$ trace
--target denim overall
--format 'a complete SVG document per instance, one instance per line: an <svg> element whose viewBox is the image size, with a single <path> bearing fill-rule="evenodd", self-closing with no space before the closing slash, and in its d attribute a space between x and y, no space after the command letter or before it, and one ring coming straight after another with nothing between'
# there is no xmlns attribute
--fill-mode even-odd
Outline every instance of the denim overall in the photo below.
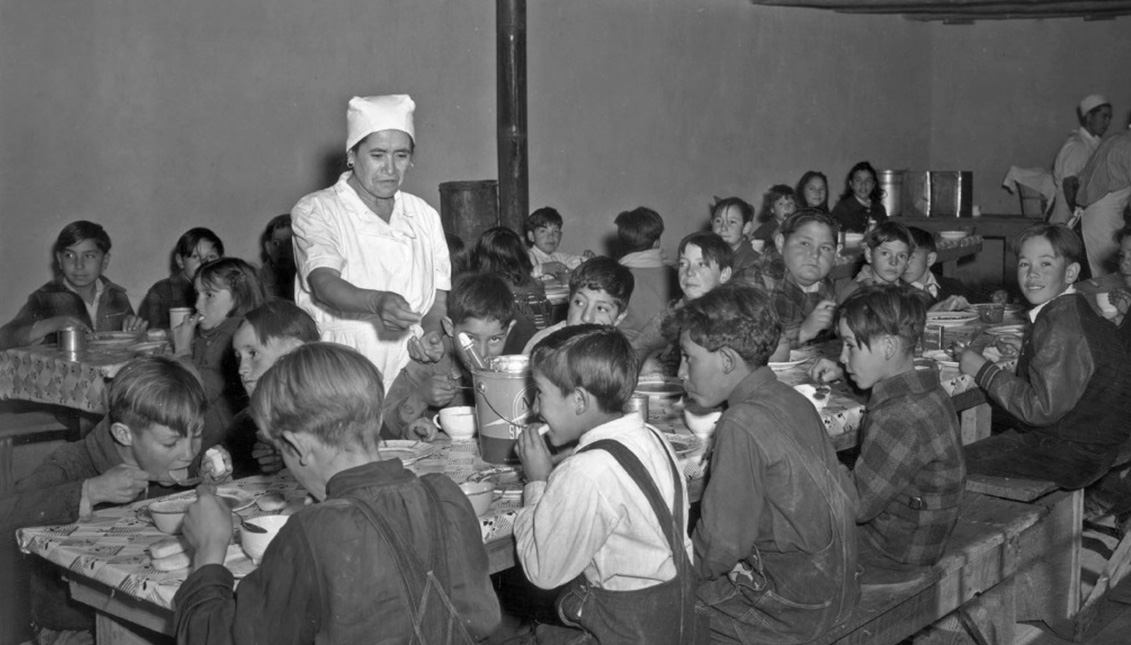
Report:
<svg viewBox="0 0 1131 645"><path fill-rule="evenodd" d="M614 591L597 588L588 582L583 575L571 582L558 601L558 613L566 624L584 629L587 633L578 637L576 643L671 645L688 645L707 642L705 618L697 623L695 607L695 577L683 541L685 530L682 522L684 499L680 482L683 475L668 456L675 488L675 513L668 509L658 488L639 459L623 444L609 439L592 443L582 450L604 450L613 456L639 487L650 503L667 538L676 568L676 576L672 579L647 588L627 591Z"/></svg>
<svg viewBox="0 0 1131 645"><path fill-rule="evenodd" d="M699 587L699 600L712 610L710 621L713 642L734 642L746 644L797 644L811 641L848 616L858 601L855 507L841 485L838 474L826 467L812 451L803 449L796 439L786 433L776 432L760 436L770 454L787 453L802 465L820 491L829 508L833 536L828 545L814 553L794 552L790 553L762 552L755 545L746 560L739 562L729 574Z"/></svg>

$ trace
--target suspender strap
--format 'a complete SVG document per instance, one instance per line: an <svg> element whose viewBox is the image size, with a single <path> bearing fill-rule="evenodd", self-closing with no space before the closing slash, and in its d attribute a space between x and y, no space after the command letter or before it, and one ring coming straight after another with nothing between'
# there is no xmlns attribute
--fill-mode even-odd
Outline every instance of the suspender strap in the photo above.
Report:
<svg viewBox="0 0 1131 645"><path fill-rule="evenodd" d="M682 522L675 518L682 520L684 503L681 476L673 461L664 449L671 471L675 493L675 516L669 509L653 479L637 456L623 444L614 440L605 439L597 441L583 448L582 452L590 450L604 450L610 454L634 481L648 500L668 541L677 570L682 574L688 566L686 552L683 546L683 533Z"/></svg>

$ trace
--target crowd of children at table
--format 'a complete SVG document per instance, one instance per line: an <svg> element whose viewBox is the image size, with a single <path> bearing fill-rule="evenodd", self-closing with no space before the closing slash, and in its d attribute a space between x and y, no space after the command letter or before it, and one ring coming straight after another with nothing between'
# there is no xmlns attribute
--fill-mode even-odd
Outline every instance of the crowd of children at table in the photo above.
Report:
<svg viewBox="0 0 1131 645"><path fill-rule="evenodd" d="M1120 273L1077 285L1083 249L1076 234L1061 225L1034 225L1016 239L1018 287L1030 306L1024 335L997 340L998 353L1018 361L1007 371L965 345L953 348L960 367L1004 414L993 437L962 447L957 414L935 368L917 361L929 309L964 307L964 285L930 270L938 258L934 237L885 215L874 170L864 161L849 172L844 196L829 213L825 175L807 172L795 189L777 184L766 195L760 214L742 198L719 199L711 208L709 228L680 240L676 268L661 253L664 218L645 206L617 215L619 258L561 252L563 217L551 207L532 212L521 235L505 228L489 229L469 248L449 235L454 280L447 299L440 361L411 363L391 379L354 350L322 341L316 322L294 303L289 215L272 219L264 234L262 267L224 255L224 243L209 229L192 228L176 242L171 275L153 285L135 313L124 290L104 276L112 243L100 225L80 220L63 228L53 248L59 276L37 291L0 334L3 348L41 343L67 325L98 331L167 330L174 356L135 358L110 382L107 417L82 439L58 450L0 502L4 530L79 521L98 508L169 494L193 474L214 482L287 468L318 503L297 512L239 588L222 564L232 532L232 516L205 484L185 521L185 538L195 551L193 569L176 594L176 629L179 642L401 642L412 633L430 643L487 637L501 620L478 522L462 492L442 474L417 476L380 454L382 438L436 439L435 410L472 403L468 357L454 340L465 333L481 358L521 352L530 356L538 413L549 433L523 432L516 445L527 485L514 527L517 562L532 585L562 590L556 602L561 624L539 624L530 637L542 642L799 643L812 640L847 618L865 586L910 575L937 562L958 519L967 472L1051 480L1061 487L1098 489L1110 508L1131 511L1126 491L1109 471L1127 437L1129 370L1126 312L1131 300L1131 230L1122 231ZM642 372L679 376L690 405L723 410L714 432L708 478L696 513L671 443L626 407ZM817 409L767 367L796 349L836 340L842 348L837 360L817 358L807 372L819 384L847 377L858 390L871 392L854 467L839 461ZM69 598L58 571L35 561L32 617L38 643L90 642L91 614ZM830 281L843 230L866 233L862 267L854 280ZM544 284L550 278L569 282L566 318L548 326ZM169 309L188 306L196 312L170 330ZM220 463L201 457L212 446L222 447ZM1089 293L1108 293L1106 310Z"/></svg>

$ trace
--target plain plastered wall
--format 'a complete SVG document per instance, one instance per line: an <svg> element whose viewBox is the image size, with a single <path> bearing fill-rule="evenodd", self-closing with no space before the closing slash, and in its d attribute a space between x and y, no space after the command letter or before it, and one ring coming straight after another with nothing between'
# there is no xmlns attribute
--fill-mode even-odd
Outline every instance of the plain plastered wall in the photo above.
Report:
<svg viewBox="0 0 1131 645"><path fill-rule="evenodd" d="M354 94L409 92L417 101L418 154L405 188L438 206L439 182L496 177L494 4L485 0L444 2L332 0L315 4L288 0L167 4L132 0L31 2L0 0L0 319L10 318L30 291L49 278L49 246L63 223L84 217L105 224L115 243L109 276L128 288L136 305L149 285L166 274L169 251L179 233L194 225L209 226L224 238L230 254L257 260L259 234L268 219L332 180L343 151L345 102ZM959 168L976 172L979 201L995 209L999 198L991 194L1007 166L1047 164L1072 124L1065 115L1084 92L1105 91L1116 100L1119 120L1131 99L1115 61L1127 60L1126 19L1099 24L1072 20L983 23L967 28L922 24L894 16L853 16L803 9L769 9L734 0L528 2L528 74L531 207L554 204L567 216L565 250L600 249L616 212L642 204L656 208L667 220L666 248L704 223L712 196L741 195L756 202L771 183L793 183L809 167L828 173L833 202L849 165L863 158L882 168ZM1071 40L1057 47L1080 57L1110 56L1080 79L1075 66L1039 43Z"/></svg>

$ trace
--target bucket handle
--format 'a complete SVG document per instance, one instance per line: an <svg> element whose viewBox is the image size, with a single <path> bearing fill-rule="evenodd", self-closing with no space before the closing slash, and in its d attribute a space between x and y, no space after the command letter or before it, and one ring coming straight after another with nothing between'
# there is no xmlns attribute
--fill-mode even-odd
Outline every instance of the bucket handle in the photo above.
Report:
<svg viewBox="0 0 1131 645"><path fill-rule="evenodd" d="M495 415L512 426L524 427L528 425L525 421L519 422L508 417L500 413L491 403L486 393L486 387L484 383L480 382L475 385L477 391L483 395L482 400Z"/></svg>

